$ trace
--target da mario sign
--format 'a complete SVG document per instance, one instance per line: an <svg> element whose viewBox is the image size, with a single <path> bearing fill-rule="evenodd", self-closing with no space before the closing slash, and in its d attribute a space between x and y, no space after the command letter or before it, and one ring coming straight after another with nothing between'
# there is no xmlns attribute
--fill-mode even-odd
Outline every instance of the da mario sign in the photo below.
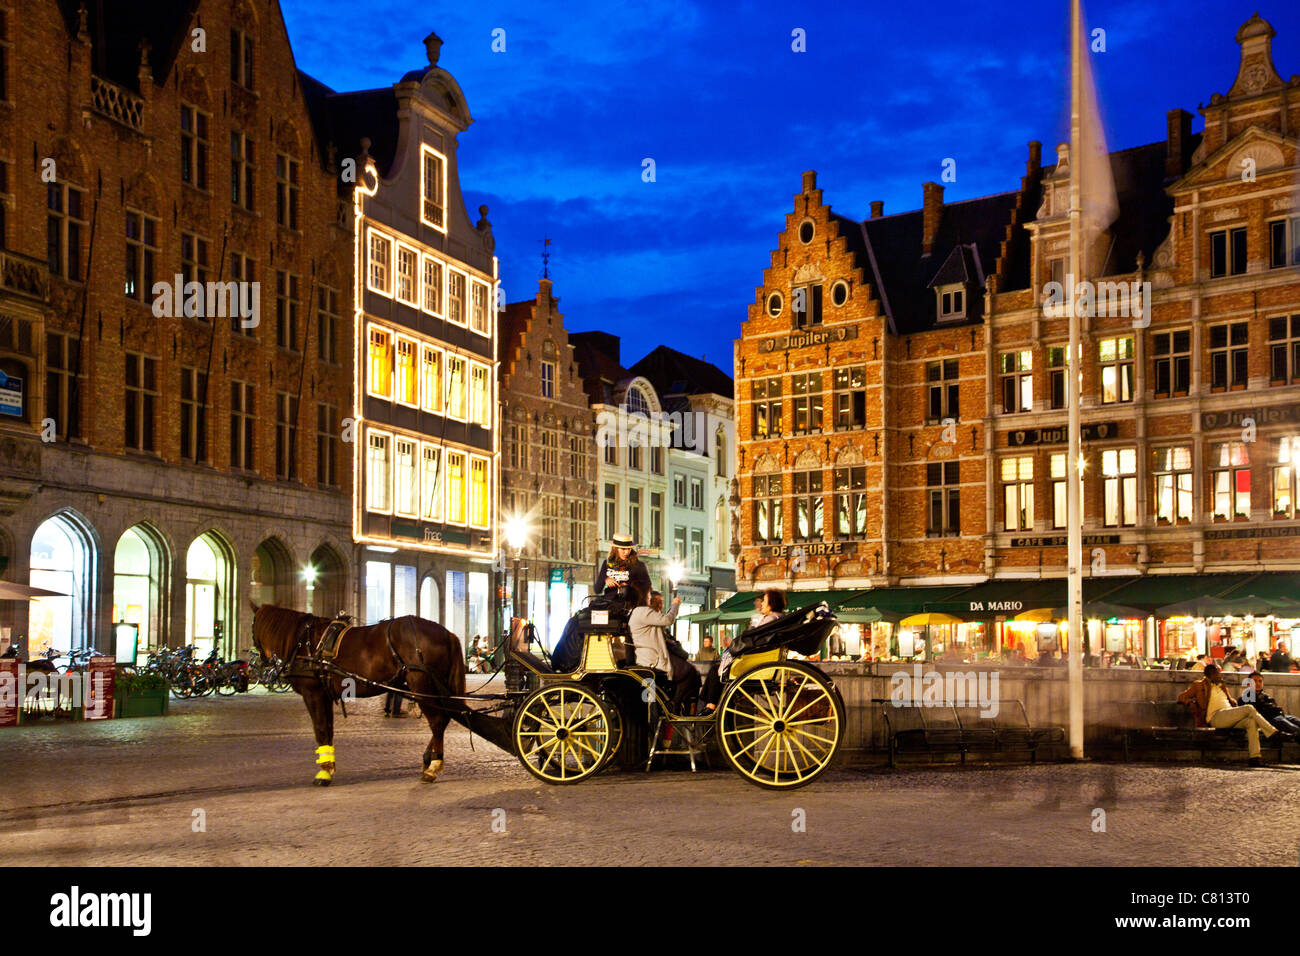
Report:
<svg viewBox="0 0 1300 956"><path fill-rule="evenodd" d="M968 610L972 612L982 612L986 611L1001 612L1019 612L1025 609L1022 601L1008 601L970 601Z"/></svg>

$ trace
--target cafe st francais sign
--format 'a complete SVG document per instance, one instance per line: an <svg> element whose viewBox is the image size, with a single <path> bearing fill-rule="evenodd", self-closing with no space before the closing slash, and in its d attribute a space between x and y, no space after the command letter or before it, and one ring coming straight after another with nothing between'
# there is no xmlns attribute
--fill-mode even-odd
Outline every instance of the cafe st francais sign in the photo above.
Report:
<svg viewBox="0 0 1300 956"><path fill-rule="evenodd" d="M788 334L760 340L758 344L758 352L764 353L809 347L841 342L857 338L858 334L858 326L845 324L794 332Z"/></svg>

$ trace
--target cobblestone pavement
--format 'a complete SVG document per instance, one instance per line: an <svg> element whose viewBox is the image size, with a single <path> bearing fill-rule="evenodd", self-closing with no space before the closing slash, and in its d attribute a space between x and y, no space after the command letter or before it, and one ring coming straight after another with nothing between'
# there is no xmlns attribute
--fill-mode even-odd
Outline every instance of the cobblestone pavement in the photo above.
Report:
<svg viewBox="0 0 1300 956"><path fill-rule="evenodd" d="M839 769L793 794L760 791L729 770L606 774L575 787L552 787L535 782L514 759L453 725L447 735L446 772L435 785L420 783L418 770L428 731L422 719L383 719L380 698L358 702L336 723L339 772L328 790L312 787L314 745L305 708L295 695L271 696L260 692L235 698L174 702L172 717L39 725L0 730L0 865L570 864L1193 865L1204 861L1200 834L1219 833L1230 820L1232 858L1243 863L1296 866L1299 767L1080 764L951 769ZM1093 832L1094 808L1105 809L1105 832ZM492 831L499 811L504 811L505 833Z"/></svg>

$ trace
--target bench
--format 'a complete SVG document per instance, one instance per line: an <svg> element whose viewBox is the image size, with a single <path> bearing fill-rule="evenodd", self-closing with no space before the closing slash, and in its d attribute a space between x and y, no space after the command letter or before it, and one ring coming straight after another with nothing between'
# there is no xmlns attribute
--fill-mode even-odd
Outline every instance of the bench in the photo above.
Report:
<svg viewBox="0 0 1300 956"><path fill-rule="evenodd" d="M1018 699L999 700L997 714L984 716L979 707L972 706L908 704L900 707L891 699L873 698L872 703L883 705L890 767L897 767L897 758L901 753L958 754L963 765L968 753L1025 753L1033 763L1041 746L1065 742L1065 730L1059 727L1035 727L1030 723L1023 702Z"/></svg>
<svg viewBox="0 0 1300 956"><path fill-rule="evenodd" d="M1207 751L1233 751L1245 753L1247 744L1245 729L1196 727L1190 709L1176 701L1135 700L1119 702L1120 714L1123 721L1120 731L1123 760L1128 761L1133 750L1198 751L1203 760ZM1267 739L1260 735L1261 752L1264 748L1275 750L1280 763L1285 737L1279 733Z"/></svg>

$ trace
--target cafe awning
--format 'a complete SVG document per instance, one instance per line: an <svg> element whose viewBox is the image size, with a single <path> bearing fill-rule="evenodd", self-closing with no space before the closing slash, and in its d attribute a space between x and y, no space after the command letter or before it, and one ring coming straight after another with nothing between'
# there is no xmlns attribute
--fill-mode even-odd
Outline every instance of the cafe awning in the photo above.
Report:
<svg viewBox="0 0 1300 956"><path fill-rule="evenodd" d="M968 585L945 586L895 587L882 587L856 591L842 606L844 611L872 610L881 615L879 619L896 623L903 618L926 610L926 602L942 599L967 589Z"/></svg>
<svg viewBox="0 0 1300 956"><path fill-rule="evenodd" d="M1261 576L1253 573L1212 573L1208 574L1150 575L1133 579L1105 595L1106 602L1138 608L1153 614L1162 608L1182 602L1223 597L1227 592L1246 585L1248 589L1241 594L1251 593L1250 582Z"/></svg>

